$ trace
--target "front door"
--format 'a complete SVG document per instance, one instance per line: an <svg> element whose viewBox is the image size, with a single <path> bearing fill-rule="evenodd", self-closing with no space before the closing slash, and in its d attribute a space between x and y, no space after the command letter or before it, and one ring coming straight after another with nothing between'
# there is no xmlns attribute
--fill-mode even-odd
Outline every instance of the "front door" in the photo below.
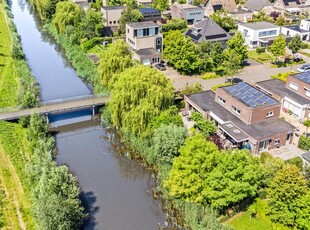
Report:
<svg viewBox="0 0 310 230"><path fill-rule="evenodd" d="M286 137L286 144L287 146L290 142L291 138L293 134L292 133L288 133Z"/></svg>

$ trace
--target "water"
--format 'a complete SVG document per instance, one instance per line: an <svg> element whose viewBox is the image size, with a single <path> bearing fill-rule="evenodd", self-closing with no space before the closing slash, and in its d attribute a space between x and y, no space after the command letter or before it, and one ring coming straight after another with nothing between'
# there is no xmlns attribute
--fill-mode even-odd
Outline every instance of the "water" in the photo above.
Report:
<svg viewBox="0 0 310 230"><path fill-rule="evenodd" d="M39 23L34 20L29 4L22 0L13 0L12 8L12 12L14 16L14 23L16 24L17 30L22 39L22 45L29 65L33 73L40 85L41 91L41 100L44 101L92 94L89 88L77 75L75 71L72 67L59 51L59 48L53 40L45 34L39 31L38 28Z"/></svg>
<svg viewBox="0 0 310 230"><path fill-rule="evenodd" d="M90 111L86 110L78 113L50 116L53 127L66 124L56 136L58 154L57 159L58 164L64 164L68 165L73 174L76 175L83 192L81 198L91 215L90 219L85 225L84 229L131 230L147 230L158 229L158 223L163 224L165 219L159 201L152 199L152 172L146 169L140 164L121 155L118 149L122 147L117 138L113 139L114 144L109 140L112 135L94 121L85 121L90 119ZM22 0L13 0L12 11L14 15L14 21L21 36L23 48L32 71L40 84L41 90L41 96L43 101L91 94L91 90L80 80L60 49L52 39L38 29L40 23L36 21L30 6ZM84 121L84 123L74 123Z"/></svg>

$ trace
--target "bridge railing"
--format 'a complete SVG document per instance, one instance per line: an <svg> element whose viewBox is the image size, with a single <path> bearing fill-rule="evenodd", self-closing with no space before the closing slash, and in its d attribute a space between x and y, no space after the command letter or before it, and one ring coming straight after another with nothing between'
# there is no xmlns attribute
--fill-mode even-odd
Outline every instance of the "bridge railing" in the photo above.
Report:
<svg viewBox="0 0 310 230"><path fill-rule="evenodd" d="M53 100L41 102L38 104L41 106L49 105L58 104L69 102L84 100L95 98L99 98L107 96L109 96L108 92L107 94L90 95L86 95L73 97L60 99Z"/></svg>
<svg viewBox="0 0 310 230"><path fill-rule="evenodd" d="M40 102L38 106L37 107L49 105L64 103L69 102L77 101L81 100L85 100L95 98L99 98L109 96L109 95L107 92L106 94L88 95L74 97L61 99L52 100L48 101ZM15 112L28 108L21 106L14 106L16 107L12 107L0 108L0 113L6 113ZM35 107L29 107L32 108L37 108Z"/></svg>

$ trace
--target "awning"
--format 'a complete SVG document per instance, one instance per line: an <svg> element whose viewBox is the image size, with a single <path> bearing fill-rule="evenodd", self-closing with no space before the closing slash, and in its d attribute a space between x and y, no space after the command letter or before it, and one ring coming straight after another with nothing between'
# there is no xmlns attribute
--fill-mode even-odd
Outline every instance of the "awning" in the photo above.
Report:
<svg viewBox="0 0 310 230"><path fill-rule="evenodd" d="M220 124L219 127L222 131L232 138L232 139L238 143L248 140L249 140L249 137L241 130L237 127L231 122L230 121L223 124Z"/></svg>

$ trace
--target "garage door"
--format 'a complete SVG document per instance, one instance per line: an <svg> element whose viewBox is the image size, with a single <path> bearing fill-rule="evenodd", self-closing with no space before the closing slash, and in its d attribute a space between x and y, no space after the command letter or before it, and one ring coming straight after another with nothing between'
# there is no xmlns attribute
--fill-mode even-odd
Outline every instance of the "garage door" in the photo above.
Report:
<svg viewBox="0 0 310 230"><path fill-rule="evenodd" d="M296 106L291 103L287 101L284 101L283 107L287 109L288 110L292 111L294 115L298 116L299 117L300 117L302 109L300 107Z"/></svg>
<svg viewBox="0 0 310 230"><path fill-rule="evenodd" d="M142 64L145 65L150 65L150 60L148 59L144 59L143 61L142 59Z"/></svg>

